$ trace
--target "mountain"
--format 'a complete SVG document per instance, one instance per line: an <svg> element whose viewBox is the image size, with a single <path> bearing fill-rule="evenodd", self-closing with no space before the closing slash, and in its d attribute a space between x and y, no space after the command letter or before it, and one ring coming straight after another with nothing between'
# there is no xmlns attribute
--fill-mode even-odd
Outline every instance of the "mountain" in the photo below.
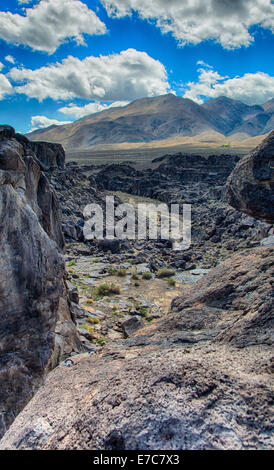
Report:
<svg viewBox="0 0 274 470"><path fill-rule="evenodd" d="M245 138L264 134L274 129L274 103L273 99L261 106L250 106L243 103L223 96L210 100L200 106L191 100L179 97L169 94L151 98L145 98L137 100L124 107L113 108L87 116L70 124L59 126L54 126L29 133L28 137L33 140L54 141L60 143L67 149L86 148L108 144L160 142L166 139L182 137L196 137L203 133L209 137L217 133L223 136L230 136L243 133Z"/></svg>

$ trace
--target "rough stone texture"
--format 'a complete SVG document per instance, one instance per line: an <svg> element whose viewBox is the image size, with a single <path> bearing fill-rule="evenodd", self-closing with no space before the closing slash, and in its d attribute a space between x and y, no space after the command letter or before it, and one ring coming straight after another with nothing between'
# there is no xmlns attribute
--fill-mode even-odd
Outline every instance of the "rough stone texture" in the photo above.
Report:
<svg viewBox="0 0 274 470"><path fill-rule="evenodd" d="M274 134L273 130L262 143L248 155L242 158L235 168L228 179L226 191L228 203L237 209L253 217L272 224L274 223Z"/></svg>
<svg viewBox="0 0 274 470"><path fill-rule="evenodd" d="M137 330L141 329L144 325L144 323L141 317L137 316L133 316L133 317L126 320L122 323L122 329L126 337L129 337L133 335Z"/></svg>
<svg viewBox="0 0 274 470"><path fill-rule="evenodd" d="M173 302L173 309L169 316L137 332L132 338L115 346L103 349L100 354L89 356L85 354L73 357L74 365L68 369L62 364L49 374L44 385L18 417L1 441L0 449L105 449L110 450L139 449L270 449L274 444L270 434L272 426L270 406L273 398L273 385L270 374L273 369L273 323L271 317L273 310L273 272L274 250L266 247L259 247L236 255L213 270L196 284L182 292L182 296Z"/></svg>
<svg viewBox="0 0 274 470"><path fill-rule="evenodd" d="M30 399L42 381L46 371L55 366L61 358L75 350L79 352L79 342L75 326L70 315L64 278L65 269L62 250L64 245L58 201L47 180L46 176L42 171L44 165L40 164L39 155L29 153L29 145L25 143L26 139L17 135L11 127L1 125L0 130L0 269L0 397L0 436L4 433L15 417Z"/></svg>

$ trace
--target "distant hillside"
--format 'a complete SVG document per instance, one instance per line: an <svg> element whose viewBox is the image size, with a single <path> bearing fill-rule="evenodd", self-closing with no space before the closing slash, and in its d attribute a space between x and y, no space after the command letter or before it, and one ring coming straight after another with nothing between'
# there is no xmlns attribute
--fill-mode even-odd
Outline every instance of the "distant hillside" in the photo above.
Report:
<svg viewBox="0 0 274 470"><path fill-rule="evenodd" d="M208 136L208 142L213 141L221 142L224 136L238 139L239 134L244 139L265 134L271 131L274 127L274 98L261 106L249 106L241 102L224 97L212 99L201 105L189 100L170 94L151 98L145 98L137 100L124 107L114 108L87 116L71 124L60 126L52 126L32 132L27 136L33 140L55 141L62 144L67 150L82 149L107 145L127 144L142 143L146 145L150 143L154 146L161 145L161 141L175 140L187 138L201 140L198 136Z"/></svg>

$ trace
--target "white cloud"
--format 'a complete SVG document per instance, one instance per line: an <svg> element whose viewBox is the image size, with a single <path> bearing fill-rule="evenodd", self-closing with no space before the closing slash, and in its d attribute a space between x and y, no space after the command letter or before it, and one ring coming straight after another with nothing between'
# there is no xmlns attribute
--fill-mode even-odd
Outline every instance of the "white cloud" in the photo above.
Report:
<svg viewBox="0 0 274 470"><path fill-rule="evenodd" d="M10 82L6 76L4 74L0 73L0 96L0 100L2 100L8 95L13 93L13 88ZM0 64L0 72L1 72L4 67L5 67L3 63L1 61Z"/></svg>
<svg viewBox="0 0 274 470"><path fill-rule="evenodd" d="M6 61L12 64L15 64L15 60L13 56L9 55L5 57L5 61Z"/></svg>
<svg viewBox="0 0 274 470"><path fill-rule="evenodd" d="M165 94L169 89L165 67L159 61L154 59L144 52L129 49L117 54L95 57L91 56L81 60L75 57L69 56L60 63L57 63L34 70L19 68L12 68L8 76L16 82L21 84L15 88L18 93L24 94L31 98L36 98L41 101L48 97L57 100L70 100L77 97L86 99L110 102L117 101L131 101L138 98Z"/></svg>
<svg viewBox="0 0 274 470"><path fill-rule="evenodd" d="M9 43L26 45L35 50L44 51L50 53L54 53L59 46L69 38L74 39L77 44L84 44L83 34L95 35L96 34L103 34L107 31L105 26L93 11L89 9L87 5L79 0L40 0L40 2L31 8L26 8L24 14L14 14L10 12L0 12L0 38Z"/></svg>
<svg viewBox="0 0 274 470"><path fill-rule="evenodd" d="M242 76L239 76L232 78L222 76L217 72L213 70L203 69L199 69L199 78L197 82L190 82L185 86L189 89L184 93L184 98L188 98L200 104L204 101L205 97L210 98L216 98L220 96L226 96L232 99L239 100L250 105L257 104L261 104L274 97L274 77L262 72L252 73L247 73Z"/></svg>
<svg viewBox="0 0 274 470"><path fill-rule="evenodd" d="M254 25L259 25L264 28L274 31L274 3L270 0L167 0L155 0L151 1L145 0L101 0L107 11L110 16L118 18L132 14L132 11L136 11L141 18L154 21L163 33L171 33L182 46L189 43L193 44L197 44L203 41L211 39L219 43L225 48L231 49L243 46L247 46L254 40L249 30Z"/></svg>
<svg viewBox="0 0 274 470"><path fill-rule="evenodd" d="M6 96L12 93L13 93L13 88L11 84L5 75L0 73L0 100L4 99ZM0 65L0 69L1 71L3 67L3 64Z"/></svg>
<svg viewBox="0 0 274 470"><path fill-rule="evenodd" d="M200 66L212 69L213 67L202 60L198 60L197 63L197 65L201 65Z"/></svg>
<svg viewBox="0 0 274 470"><path fill-rule="evenodd" d="M72 122L70 121L59 121L54 119L50 119L46 117L41 115L36 115L38 116L34 116L31 118L31 122L32 128L30 132L31 132L38 129L46 128L53 125L62 125L69 124Z"/></svg>
<svg viewBox="0 0 274 470"><path fill-rule="evenodd" d="M127 105L129 103L126 101L116 101L109 105L105 104L102 104L98 102L92 102L84 106L78 106L71 103L66 107L63 107L57 110L63 114L73 116L78 119L88 115L96 113L115 107L122 107Z"/></svg>

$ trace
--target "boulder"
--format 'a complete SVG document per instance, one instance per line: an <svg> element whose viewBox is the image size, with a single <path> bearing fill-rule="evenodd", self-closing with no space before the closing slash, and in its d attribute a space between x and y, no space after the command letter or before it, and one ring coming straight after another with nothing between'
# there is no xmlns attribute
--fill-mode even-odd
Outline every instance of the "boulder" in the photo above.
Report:
<svg viewBox="0 0 274 470"><path fill-rule="evenodd" d="M249 154L241 159L232 172L227 182L226 189L226 194L227 202L233 207L255 218L266 222L272 224L274 223L274 137L274 130L263 140L263 142Z"/></svg>
<svg viewBox="0 0 274 470"><path fill-rule="evenodd" d="M129 337L133 335L133 334L144 326L144 323L141 317L136 315L124 321L121 326L124 333L126 337Z"/></svg>

